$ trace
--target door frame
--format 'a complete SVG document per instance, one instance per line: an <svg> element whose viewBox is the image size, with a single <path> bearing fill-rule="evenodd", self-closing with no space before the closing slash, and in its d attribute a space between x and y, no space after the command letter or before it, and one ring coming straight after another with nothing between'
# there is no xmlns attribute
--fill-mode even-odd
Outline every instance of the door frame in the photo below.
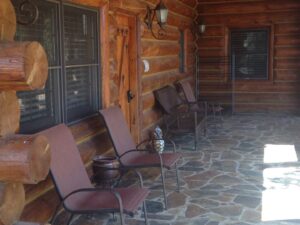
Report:
<svg viewBox="0 0 300 225"><path fill-rule="evenodd" d="M130 109L130 119L131 123L130 126L132 135L137 144L140 140L141 134L141 108L140 104L141 94L140 86L141 88L140 69L140 64L141 60L140 56L141 54L140 31L139 26L140 28L140 22L138 18L138 15L127 10L121 9L116 9L114 14L124 15L128 18L130 31L129 40L129 47L130 45L129 54L129 77L130 89L135 96L132 100L129 105Z"/></svg>

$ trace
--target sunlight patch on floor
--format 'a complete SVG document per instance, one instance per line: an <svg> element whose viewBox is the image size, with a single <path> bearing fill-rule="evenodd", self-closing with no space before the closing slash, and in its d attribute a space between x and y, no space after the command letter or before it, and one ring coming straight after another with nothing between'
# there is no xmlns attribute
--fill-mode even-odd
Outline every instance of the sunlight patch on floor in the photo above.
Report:
<svg viewBox="0 0 300 225"><path fill-rule="evenodd" d="M300 167L282 167L280 168L268 168L263 171L264 182L263 186L267 189L262 192L262 221L288 220L300 219L300 215L299 211L300 207Z"/></svg>
<svg viewBox="0 0 300 225"><path fill-rule="evenodd" d="M297 162L298 160L298 158L295 150L295 146L293 145L282 145L266 144L264 150L264 163L276 163L293 162Z"/></svg>

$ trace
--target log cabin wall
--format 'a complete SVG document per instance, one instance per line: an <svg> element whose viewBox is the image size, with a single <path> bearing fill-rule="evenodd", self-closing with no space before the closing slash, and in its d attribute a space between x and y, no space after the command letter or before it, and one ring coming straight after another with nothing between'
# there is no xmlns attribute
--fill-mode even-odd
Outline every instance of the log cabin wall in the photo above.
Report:
<svg viewBox="0 0 300 225"><path fill-rule="evenodd" d="M231 28L251 28L268 27L270 30L270 56L269 79L262 81L253 81L247 80L241 81L237 81L235 87L236 95L236 111L249 112L247 111L258 112L299 112L300 107L300 73L299 69L300 43L300 13L299 15L300 3L298 0L286 0L288 1L275 0L271 1L267 0L200 0L197 7L198 17L198 21L204 21L206 25L206 31L201 36L198 43L201 58L214 58L216 63L200 63L200 97L203 99L220 101L225 105L231 106L231 94L232 88L228 63L230 58L229 43L229 32Z"/></svg>
<svg viewBox="0 0 300 225"><path fill-rule="evenodd" d="M117 104L116 96L118 92L116 74L117 66L115 39L115 24L114 17L117 12L121 11L136 16L137 20L138 66L140 68L138 74L138 86L136 96L139 100L139 118L140 122L138 139L142 139L155 124L160 122L161 116L159 111L155 105L154 99L152 91L165 85L170 84L177 80L184 79L192 79L194 68L194 48L192 32L189 29L195 16L196 6L196 0L163 0L169 11L168 24L166 28L167 34L163 40L156 40L147 29L143 21L145 16L147 4L153 9L159 1L155 0L73 0L70 2L80 5L99 8L100 12L100 41L102 82L101 93L103 107ZM83 160L89 169L92 157L96 154L111 154L111 144L102 122L98 115L71 126L70 128L75 138ZM50 218L58 202L58 197L56 193L52 182L50 176L46 180L36 185L26 185L26 206L22 215L22 220L27 221L45 222ZM185 72L179 72L179 30L184 31L185 37ZM147 72L143 72L144 65L141 60L148 60L151 69Z"/></svg>

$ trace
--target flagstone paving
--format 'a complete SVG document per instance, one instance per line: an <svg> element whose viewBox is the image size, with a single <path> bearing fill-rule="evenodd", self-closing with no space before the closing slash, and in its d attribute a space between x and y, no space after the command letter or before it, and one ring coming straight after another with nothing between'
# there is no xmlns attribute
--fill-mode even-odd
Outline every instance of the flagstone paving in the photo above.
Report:
<svg viewBox="0 0 300 225"><path fill-rule="evenodd" d="M193 136L189 134L173 137L179 151L183 153L183 158L179 164L181 191L175 192L176 186L174 170L167 172L166 177L168 196L168 209L164 210L159 177L153 178L154 174L158 174L158 170L151 170L151 177L148 171L144 177L144 184L152 190L147 201L148 216L150 225L263 225L287 225L300 224L300 117L281 115L233 115L235 116L224 116L222 124L210 126L207 137L201 139L197 151L193 150ZM114 219L109 215L77 216L72 225L106 225L119 224L118 218ZM126 224L133 225L144 224L143 215L140 209L134 218L126 217Z"/></svg>

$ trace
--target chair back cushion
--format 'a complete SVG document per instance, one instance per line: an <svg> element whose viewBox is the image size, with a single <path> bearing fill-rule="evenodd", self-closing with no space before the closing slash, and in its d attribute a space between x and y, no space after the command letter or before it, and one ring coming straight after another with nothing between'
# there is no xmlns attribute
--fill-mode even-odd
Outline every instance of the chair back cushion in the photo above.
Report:
<svg viewBox="0 0 300 225"><path fill-rule="evenodd" d="M106 109L100 110L100 114L101 114L103 118L112 141L117 156L119 156L123 154L129 150L135 149L136 145L130 132L129 127L123 114L121 110L118 106L114 106Z"/></svg>
<svg viewBox="0 0 300 225"><path fill-rule="evenodd" d="M194 93L190 83L188 82L190 81L179 81L178 83L180 86L183 92L187 102L192 103L190 102L195 102L197 101Z"/></svg>
<svg viewBox="0 0 300 225"><path fill-rule="evenodd" d="M61 198L64 198L68 194L73 191L82 188L89 188L93 187L91 183L80 155L78 150L74 139L69 129L63 124L58 125L40 132L42 134L48 138L50 144L51 156L51 165L50 170L57 189Z"/></svg>
<svg viewBox="0 0 300 225"><path fill-rule="evenodd" d="M180 97L174 88L168 85L164 87L156 90L154 92L155 99L156 99L163 109L165 113L170 114L172 114L172 109L173 111L175 107L183 103L182 99Z"/></svg>

